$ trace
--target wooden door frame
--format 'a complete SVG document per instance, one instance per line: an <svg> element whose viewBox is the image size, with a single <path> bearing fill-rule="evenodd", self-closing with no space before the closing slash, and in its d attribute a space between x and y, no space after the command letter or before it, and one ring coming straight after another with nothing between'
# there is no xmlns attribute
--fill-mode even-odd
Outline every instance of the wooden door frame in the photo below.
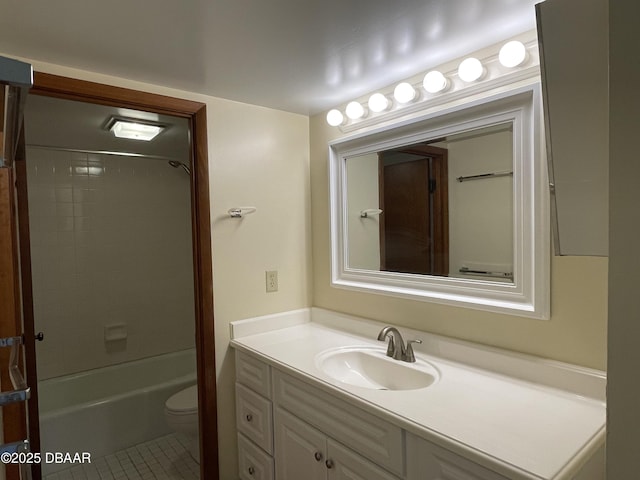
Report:
<svg viewBox="0 0 640 480"><path fill-rule="evenodd" d="M206 107L203 103L49 74L35 71L32 94L171 115L188 119L190 124L192 146L191 204L195 306L195 320L200 438L200 479L214 480L219 478L215 352L210 207L207 135ZM28 212L26 204L22 208L19 201L19 218L28 225ZM21 235L20 243L28 250L28 236ZM19 176L22 169L17 168Z"/></svg>
<svg viewBox="0 0 640 480"><path fill-rule="evenodd" d="M0 203L0 337L12 337L19 336L22 331L22 317L20 301L20 281L18 236L15 213L16 209L14 185L15 181L15 174L14 169L1 167L0 172ZM24 403L14 403L2 407L3 423L3 443L10 443L23 440L27 437L26 430L26 409ZM8 369L10 348L0 348L0 374L3 391L12 390L12 386ZM5 470L7 479L19 478L19 471L16 464L5 464Z"/></svg>

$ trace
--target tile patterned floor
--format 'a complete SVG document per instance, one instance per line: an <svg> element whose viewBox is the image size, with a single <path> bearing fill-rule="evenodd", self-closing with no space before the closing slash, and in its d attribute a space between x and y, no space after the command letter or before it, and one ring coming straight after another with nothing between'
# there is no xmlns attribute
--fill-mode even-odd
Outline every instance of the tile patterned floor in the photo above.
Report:
<svg viewBox="0 0 640 480"><path fill-rule="evenodd" d="M177 434L171 434L117 452L102 458L93 459L91 464L76 466L70 469L47 475L44 480L199 480L199 466L188 453L186 440Z"/></svg>

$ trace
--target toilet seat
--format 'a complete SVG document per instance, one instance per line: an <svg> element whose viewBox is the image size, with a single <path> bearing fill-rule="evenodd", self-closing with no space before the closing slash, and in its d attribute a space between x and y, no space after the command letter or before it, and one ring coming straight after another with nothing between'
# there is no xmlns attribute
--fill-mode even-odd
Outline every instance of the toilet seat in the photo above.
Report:
<svg viewBox="0 0 640 480"><path fill-rule="evenodd" d="M197 414L198 410L197 384L192 386L187 388L172 395L165 403L165 410L170 415L190 415Z"/></svg>

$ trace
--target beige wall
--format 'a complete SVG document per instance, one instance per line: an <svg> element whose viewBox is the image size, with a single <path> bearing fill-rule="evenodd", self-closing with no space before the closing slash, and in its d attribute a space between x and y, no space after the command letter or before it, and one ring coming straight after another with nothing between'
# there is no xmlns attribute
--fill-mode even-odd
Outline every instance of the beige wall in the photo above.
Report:
<svg viewBox="0 0 640 480"><path fill-rule="evenodd" d="M208 104L212 217L214 273L214 288L216 349L221 478L237 478L237 464L234 395L235 372L232 352L229 348L229 321L311 306L311 266L310 253L308 117L215 99ZM258 211L242 219L230 219L225 211L234 206L256 206ZM265 293L265 270L279 270L279 292Z"/></svg>
<svg viewBox="0 0 640 480"><path fill-rule="evenodd" d="M551 296L551 320L544 321L422 302L332 288L330 284L330 239L329 235L328 158L327 142L338 138L340 133L337 128L328 126L323 115L318 115L310 119L311 145L311 178L313 250L314 305L390 323L577 364L602 369L606 368L607 268L607 258L554 257L552 261Z"/></svg>
<svg viewBox="0 0 640 480"><path fill-rule="evenodd" d="M218 406L221 479L237 478L236 438L234 412L234 362L229 347L229 322L247 317L307 307L311 304L311 277L309 200L309 140L308 117L162 87L24 59L32 64L39 71L203 102L207 104L208 140L210 171L216 347L216 361L218 376ZM265 294L265 270L279 270L279 292ZM229 208L238 206L256 206L257 212L243 219L230 219L226 213Z"/></svg>

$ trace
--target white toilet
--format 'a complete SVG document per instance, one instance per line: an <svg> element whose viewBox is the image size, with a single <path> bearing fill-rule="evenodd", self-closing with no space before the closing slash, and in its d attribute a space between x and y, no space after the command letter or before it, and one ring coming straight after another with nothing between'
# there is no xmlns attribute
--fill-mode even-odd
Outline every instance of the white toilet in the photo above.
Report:
<svg viewBox="0 0 640 480"><path fill-rule="evenodd" d="M200 463L199 452L198 402L197 389L197 385L193 385L172 395L165 403L165 414L166 420L170 428L174 431L185 435L190 441L191 447L189 451L196 462Z"/></svg>

